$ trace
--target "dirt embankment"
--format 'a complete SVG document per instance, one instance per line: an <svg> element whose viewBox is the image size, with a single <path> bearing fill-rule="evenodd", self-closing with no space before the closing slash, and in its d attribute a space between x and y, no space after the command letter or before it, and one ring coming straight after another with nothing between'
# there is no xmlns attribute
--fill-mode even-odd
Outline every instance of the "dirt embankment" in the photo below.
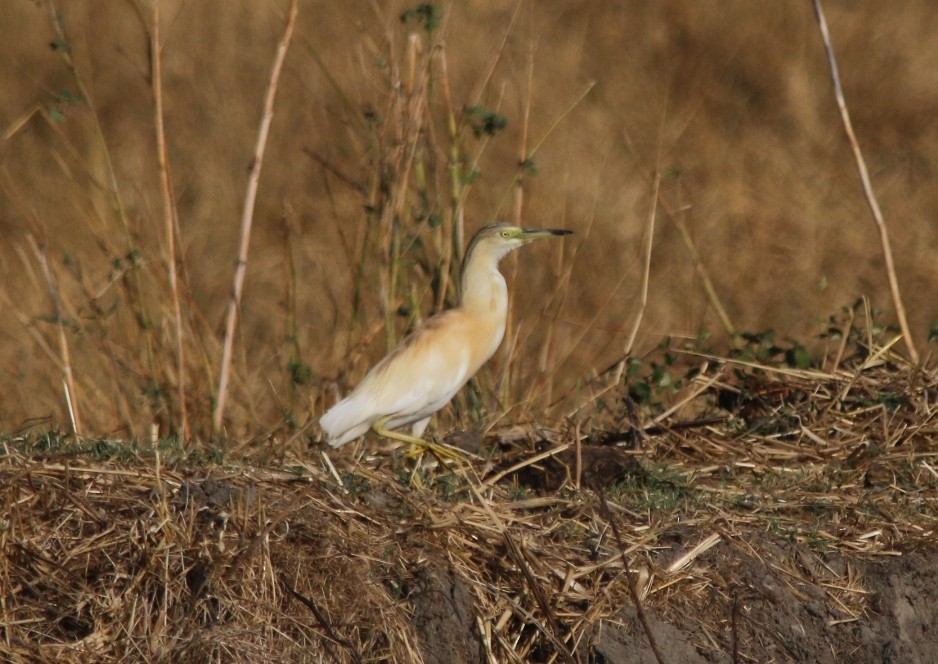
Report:
<svg viewBox="0 0 938 664"><path fill-rule="evenodd" d="M938 382L932 372L864 359L849 370L777 368L730 360L692 375L682 387L682 413L643 424L616 409L625 392L606 403L608 429L527 427L481 436L448 437L447 442L476 445L474 457L445 465L430 454L412 459L387 443L367 440L333 452L310 440L297 449L275 436L255 444L253 460L205 462L211 451L81 440L51 434L4 439L0 464L0 662L227 662L576 663L697 662L909 663L938 661L938 484L934 388Z"/></svg>
<svg viewBox="0 0 938 664"><path fill-rule="evenodd" d="M879 555L818 552L818 547L714 521L671 524L656 534L654 546L634 551L649 528L628 525L621 503L610 503L631 550L628 574L601 521L604 511L588 493L479 502L464 485L444 500L420 486L403 486L395 473L368 471L346 475L344 486L259 470L199 477L191 469L111 464L31 462L9 457L3 470L4 526L2 655L8 662L162 661L255 661L312 662L415 662L456 664L494 661L624 663L657 662L646 631L652 631L662 662L677 664L712 662L898 663L938 661L938 552L923 548ZM634 581L641 593L647 628L642 624L628 588Z"/></svg>

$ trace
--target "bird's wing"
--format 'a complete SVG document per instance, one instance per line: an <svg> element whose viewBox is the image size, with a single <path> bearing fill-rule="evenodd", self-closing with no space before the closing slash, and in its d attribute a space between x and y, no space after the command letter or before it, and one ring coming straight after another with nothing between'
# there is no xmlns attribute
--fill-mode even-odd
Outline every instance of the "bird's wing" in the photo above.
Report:
<svg viewBox="0 0 938 664"><path fill-rule="evenodd" d="M453 310L433 318L413 333L369 372L348 396L330 409L321 419L320 423L332 446L338 447L366 433L372 424L383 417L399 415L393 423L395 427L422 419L445 405L470 376L471 353L468 347L463 318Z"/></svg>
<svg viewBox="0 0 938 664"><path fill-rule="evenodd" d="M462 312L450 311L432 319L414 333L370 372L355 391L367 395L374 410L382 415L394 415L396 420L403 420L398 425L426 417L444 406L478 368L473 362L472 342Z"/></svg>

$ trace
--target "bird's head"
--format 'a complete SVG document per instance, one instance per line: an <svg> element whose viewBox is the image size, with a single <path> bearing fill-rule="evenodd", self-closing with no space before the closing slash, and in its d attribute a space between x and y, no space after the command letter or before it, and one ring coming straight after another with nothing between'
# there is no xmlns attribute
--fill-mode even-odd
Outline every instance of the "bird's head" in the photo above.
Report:
<svg viewBox="0 0 938 664"><path fill-rule="evenodd" d="M465 260L468 261L474 254L481 253L494 257L496 261L514 249L539 239L551 237L569 235L573 231L557 229L546 229L524 228L503 222L496 222L480 229L473 237L466 251Z"/></svg>
<svg viewBox="0 0 938 664"><path fill-rule="evenodd" d="M498 273L497 263L509 252L528 243L544 238L567 235L572 231L552 229L528 229L502 222L498 222L486 226L477 231L468 245L463 261L460 284L460 301L462 306L471 301L488 310L492 310L499 298L495 297L499 291L503 300L507 300L505 279Z"/></svg>

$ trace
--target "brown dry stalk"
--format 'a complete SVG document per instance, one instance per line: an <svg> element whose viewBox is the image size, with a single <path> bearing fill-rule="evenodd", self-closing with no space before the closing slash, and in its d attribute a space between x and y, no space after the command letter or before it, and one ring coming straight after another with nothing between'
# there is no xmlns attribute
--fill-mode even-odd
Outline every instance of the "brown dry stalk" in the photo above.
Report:
<svg viewBox="0 0 938 664"><path fill-rule="evenodd" d="M609 508L602 486L594 482L592 488L599 498L604 518L608 521L621 554L623 563L628 577L628 589L635 605L637 614L648 639L650 648L659 664L666 664L658 647L656 639L649 623L637 588L635 575L629 570L628 561L628 551L621 537L616 519Z"/></svg>
<svg viewBox="0 0 938 664"><path fill-rule="evenodd" d="M656 216L660 183L660 173L656 172L654 176L652 202L646 229L646 243L644 249L644 265L639 309L637 313L622 356L627 357L631 354L638 331L640 327L647 304L650 275L650 268L653 245Z"/></svg>
<svg viewBox="0 0 938 664"><path fill-rule="evenodd" d="M692 263L709 300L723 327L729 336L735 337L737 333L733 324L713 284L708 271L696 249L687 226L677 213L685 210L683 206L672 207L659 189L658 202L668 219L675 225L687 250L690 255ZM651 170L645 167L639 158L631 135L626 131L623 136L630 151L646 182L651 186L657 176L652 174Z"/></svg>
<svg viewBox="0 0 938 664"><path fill-rule="evenodd" d="M338 634L322 611L311 597L307 597L297 591L290 583L285 574L281 572L280 579L282 586L299 602L309 609L331 640L337 642L348 650L355 664L360 664L364 660L353 643ZM329 640L323 640L322 644L332 659L341 663Z"/></svg>
<svg viewBox="0 0 938 664"><path fill-rule="evenodd" d="M217 434L221 431L229 384L233 342L238 311L240 304L248 256L254 208L265 148L273 115L273 107L281 71L292 37L298 12L298 0L291 0L288 21L278 47L271 73L264 104L264 111L259 130L253 158L251 163L243 210L238 258L233 281L233 289L229 303L217 394L213 417L213 431Z"/></svg>
<svg viewBox="0 0 938 664"><path fill-rule="evenodd" d="M881 247L885 263L889 285L896 314L909 356L913 363L918 364L919 356L908 324L900 290L887 229L881 210L872 187L867 167L854 132L848 109L846 105L838 68L826 20L820 0L813 0L816 17L827 57L837 104L840 112L844 129L852 149L867 202L879 232Z"/></svg>
<svg viewBox="0 0 938 664"><path fill-rule="evenodd" d="M556 116L548 127L533 144L531 148L526 155L526 159L532 162L536 154L561 123L576 109L596 85L596 81L588 81L580 92L567 107ZM499 210L503 208L509 196L519 184L525 169L520 167L516 172L514 177L508 182L505 189L499 198L496 209Z"/></svg>
<svg viewBox="0 0 938 664"><path fill-rule="evenodd" d="M551 606L543 587L537 580L532 572L525 558L523 550L514 540L506 528L502 534L509 553L521 571L540 608L547 620L550 630L544 629L543 633L554 645L560 657L571 664L575 662L572 654L563 642L563 637L559 622Z"/></svg>
<svg viewBox="0 0 938 664"><path fill-rule="evenodd" d="M524 84L522 120L518 148L518 156L517 173L513 189L514 199L511 222L518 226L523 226L524 186L524 175L528 162L527 146L529 133L533 83L535 46L530 43L526 57ZM509 403L511 383L513 377L511 360L516 350L517 334L514 334L514 298L515 291L512 287L508 294L508 312L505 331L505 338L510 341L503 344L501 353L504 359L503 369L497 393L500 403ZM506 262L506 278L510 284L514 284L517 276L518 262L518 254L512 254Z"/></svg>
<svg viewBox="0 0 938 664"><path fill-rule="evenodd" d="M435 306L438 311L443 309L447 293L451 285L458 282L451 273L452 265L462 257L464 249L464 206L462 196L464 177L462 166L463 154L458 123L453 104L445 51L441 48L436 53L436 58L439 65L441 90L447 121L447 129L450 142L450 186L452 199L450 203L450 236L444 247L439 273L441 281Z"/></svg>
<svg viewBox="0 0 938 664"><path fill-rule="evenodd" d="M738 617L739 613L739 598L738 593L734 593L732 602L731 623L732 653L732 660L733 664L738 664L740 660L739 651Z"/></svg>
<svg viewBox="0 0 938 664"><path fill-rule="evenodd" d="M56 280L49 264L45 243L39 244L31 234L27 237L31 247L41 267L47 285L58 334L61 357L61 364L64 375L65 396L67 404L67 409L75 436L81 436L81 422L77 404L77 394L74 381L69 346L63 321L63 315L58 287Z"/></svg>
<svg viewBox="0 0 938 664"><path fill-rule="evenodd" d="M406 54L408 65L404 93L395 97L396 132L400 139L400 149L396 151L392 170L397 176L397 187L393 186L381 216L382 249L388 273L382 274L383 307L385 319L386 349L391 351L398 341L394 320L400 301L400 278L405 252L401 228L399 221L407 217L407 197L413 171L418 189L424 187L421 183L423 169L419 152L423 138L425 114L429 112L430 101L428 97L429 75L426 66L425 49L422 41L417 34L410 34ZM419 75L416 66L419 57L421 64Z"/></svg>
<svg viewBox="0 0 938 664"><path fill-rule="evenodd" d="M179 429L178 433L185 442L189 437L189 426L187 410L185 348L183 340L182 318L177 277L175 232L177 215L169 170L169 159L166 145L163 107L159 0L153 0L152 12L151 51L152 64L151 79L154 98L154 117L157 145L157 153L160 176L167 250L168 276L173 305L176 352Z"/></svg>
<svg viewBox="0 0 938 664"><path fill-rule="evenodd" d="M127 257L131 265L132 293L138 308L136 316L144 337L148 371L151 376L156 376L153 345L153 334L144 296L140 273L139 251L131 229L129 218L118 185L116 172L100 119L90 94L77 68L71 52L71 45L60 13L53 0L45 0L45 4L58 40L53 46L61 55L73 79L82 100L89 110L95 137L105 164L107 175L106 190L119 221L125 238Z"/></svg>

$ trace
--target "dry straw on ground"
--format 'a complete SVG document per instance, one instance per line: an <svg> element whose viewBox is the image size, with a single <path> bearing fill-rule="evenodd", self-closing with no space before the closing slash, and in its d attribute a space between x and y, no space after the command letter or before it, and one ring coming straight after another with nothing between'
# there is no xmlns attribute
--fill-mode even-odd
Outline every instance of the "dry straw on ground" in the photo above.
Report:
<svg viewBox="0 0 938 664"><path fill-rule="evenodd" d="M683 626L697 651L728 661L765 661L764 641L785 638L777 626L746 621L747 612L768 593L808 600L830 634L819 646L844 648L871 615L869 581L859 567L935 545L938 452L933 451L935 375L907 365L886 346L834 348L826 369L801 369L740 359L697 358L702 364L668 402L678 408L662 419L646 408L638 428L628 425L620 387L605 393L593 426L551 431L533 427L486 438L491 458L445 469L428 458L414 463L384 448L313 463L320 450L258 466L184 462L177 451L130 451L116 444L64 441L44 454L37 439L7 439L2 468L4 598L0 649L9 661L200 661L419 662L455 661L520 662L587 661L614 626L628 624L632 584L659 634L661 621ZM662 659L675 663L673 651L663 648Z"/></svg>

